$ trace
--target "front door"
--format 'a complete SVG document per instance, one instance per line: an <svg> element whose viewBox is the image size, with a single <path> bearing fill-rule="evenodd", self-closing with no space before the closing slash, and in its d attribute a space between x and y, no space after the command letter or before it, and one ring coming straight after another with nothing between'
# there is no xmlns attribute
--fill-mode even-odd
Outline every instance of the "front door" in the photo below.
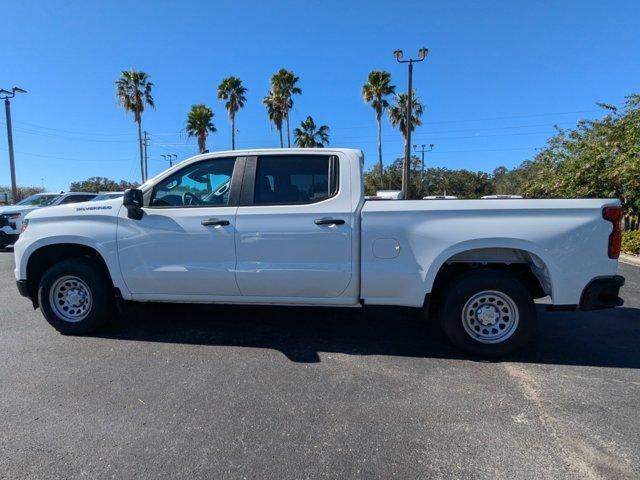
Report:
<svg viewBox="0 0 640 480"><path fill-rule="evenodd" d="M237 267L236 280L243 296L278 298L337 298L347 289L352 277L352 240L353 218L348 187L343 188L339 196L339 162L336 156L325 154L312 155L275 154L248 158L236 222Z"/></svg>
<svg viewBox="0 0 640 480"><path fill-rule="evenodd" d="M126 285L134 295L159 296L163 298L187 296L232 296L239 295L234 273L236 260L235 241L237 198L236 188L232 178L241 174L243 162L232 158L214 158L191 164L167 177L154 186L149 203L144 209L144 214L141 220L129 219L125 208L120 213L117 238L120 266Z"/></svg>

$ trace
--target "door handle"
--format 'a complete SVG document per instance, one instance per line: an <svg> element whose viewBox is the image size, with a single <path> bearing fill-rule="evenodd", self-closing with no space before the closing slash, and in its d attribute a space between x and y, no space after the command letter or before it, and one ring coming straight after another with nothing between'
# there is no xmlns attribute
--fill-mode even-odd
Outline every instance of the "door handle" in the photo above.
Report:
<svg viewBox="0 0 640 480"><path fill-rule="evenodd" d="M211 218L211 219L204 220L200 223L204 226L227 226L231 223L227 220L223 220L215 218Z"/></svg>
<svg viewBox="0 0 640 480"><path fill-rule="evenodd" d="M341 225L345 224L345 221L341 219L321 218L323 219L317 219L313 222L317 225Z"/></svg>

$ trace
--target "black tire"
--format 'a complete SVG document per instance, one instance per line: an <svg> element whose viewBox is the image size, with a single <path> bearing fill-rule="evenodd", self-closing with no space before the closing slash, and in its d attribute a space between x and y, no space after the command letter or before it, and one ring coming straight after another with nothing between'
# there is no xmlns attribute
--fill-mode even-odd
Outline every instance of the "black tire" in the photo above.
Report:
<svg viewBox="0 0 640 480"><path fill-rule="evenodd" d="M91 333L107 323L114 315L114 302L111 282L97 263L89 259L81 258L60 261L48 269L43 275L38 288L38 299L40 307L48 323L61 333L67 335L81 335ZM81 307L87 309L74 321L70 321L59 313L65 306L57 307L51 304L55 296L51 290L65 278L78 279L69 281L82 285L81 290L88 289L90 301L88 307ZM60 300L61 306L64 301Z"/></svg>
<svg viewBox="0 0 640 480"><path fill-rule="evenodd" d="M516 350L529 341L535 328L536 314L533 299L530 293L517 277L504 270L486 269L479 269L466 272L454 278L446 288L439 311L440 324L445 334L455 346L469 353L482 356L497 357L506 355ZM486 313L489 318L478 316L481 312Z"/></svg>

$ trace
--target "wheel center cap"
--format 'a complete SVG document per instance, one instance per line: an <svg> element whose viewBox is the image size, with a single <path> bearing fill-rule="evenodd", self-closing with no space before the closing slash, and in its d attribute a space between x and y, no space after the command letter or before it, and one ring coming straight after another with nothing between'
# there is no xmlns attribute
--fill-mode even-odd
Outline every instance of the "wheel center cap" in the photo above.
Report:
<svg viewBox="0 0 640 480"><path fill-rule="evenodd" d="M75 290L71 291L67 294L67 302L73 306L77 306L81 305L84 301L84 299L83 295L79 292Z"/></svg>
<svg viewBox="0 0 640 480"><path fill-rule="evenodd" d="M476 312L476 316L479 322L486 326L495 324L499 316L497 309L492 305L481 305Z"/></svg>

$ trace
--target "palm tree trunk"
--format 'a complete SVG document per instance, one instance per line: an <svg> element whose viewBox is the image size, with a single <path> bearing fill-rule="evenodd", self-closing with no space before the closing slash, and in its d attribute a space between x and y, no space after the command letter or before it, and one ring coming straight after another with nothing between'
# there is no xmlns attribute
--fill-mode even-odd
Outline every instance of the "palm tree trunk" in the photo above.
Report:
<svg viewBox="0 0 640 480"><path fill-rule="evenodd" d="M380 186L382 190L384 187L383 183L384 181L383 166L381 136L381 116L377 115L377 123L378 145L379 164L380 170Z"/></svg>
<svg viewBox="0 0 640 480"><path fill-rule="evenodd" d="M233 115L230 115L231 124L232 136L231 134L232 140L232 150L235 150L235 115L231 114Z"/></svg>
<svg viewBox="0 0 640 480"><path fill-rule="evenodd" d="M206 138L204 135L200 134L198 138L199 149L199 153L201 154L205 152L206 148Z"/></svg>
<svg viewBox="0 0 640 480"><path fill-rule="evenodd" d="M289 112L287 108L285 119L286 121L287 141L287 145L289 149L291 147L290 140L290 135L289 116Z"/></svg>
<svg viewBox="0 0 640 480"><path fill-rule="evenodd" d="M278 128L279 135L280 147L281 148L283 148L283 142L282 127Z"/></svg>
<svg viewBox="0 0 640 480"><path fill-rule="evenodd" d="M139 120L135 123L137 123L139 148L140 158L141 177L143 184L146 180L145 175L144 164L143 145L142 141L142 137L141 120Z"/></svg>

